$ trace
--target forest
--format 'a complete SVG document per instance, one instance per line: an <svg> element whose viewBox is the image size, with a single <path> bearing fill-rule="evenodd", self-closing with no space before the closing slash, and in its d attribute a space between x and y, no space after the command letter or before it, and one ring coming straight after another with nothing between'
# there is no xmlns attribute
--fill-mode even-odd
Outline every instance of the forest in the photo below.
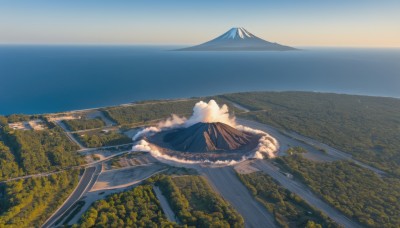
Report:
<svg viewBox="0 0 400 228"><path fill-rule="evenodd" d="M241 111L233 107L230 102L223 98L219 97L208 97L206 98L194 98L186 100L176 101L162 101L143 103L130 106L120 106L108 108L104 109L103 112L106 116L116 122L120 125L134 124L144 124L150 121L160 120L165 119L171 116L171 114L176 114L180 116L185 116L187 117L191 115L195 104L196 103L201 100L207 102L211 99L215 99L220 106L227 104L230 108L230 112Z"/></svg>
<svg viewBox="0 0 400 228"><path fill-rule="evenodd" d="M62 129L56 126L51 123L47 123L48 129L33 131L35 130L14 130L9 128L5 122L0 127L0 152L1 150L0 159L1 168L0 175L0 179L7 179L18 176L58 170L67 167L82 164L83 160L79 154L75 151L79 148L68 139Z"/></svg>
<svg viewBox="0 0 400 228"><path fill-rule="evenodd" d="M48 129L35 131L31 130L13 130L7 127L7 123L11 122L28 120L32 118L24 115L12 115L8 117L0 116L0 181L16 177L25 175L58 170L68 167L81 164L83 160L76 152L77 146L71 143L60 128L47 122ZM0 227L39 227L64 201L69 195L78 183L78 178L79 170L71 170L52 174L44 177L37 177L6 182L0 184Z"/></svg>
<svg viewBox="0 0 400 228"><path fill-rule="evenodd" d="M200 176L161 176L156 183L160 188L167 199L172 209L175 211L176 215L182 223L189 226L202 227L243 227L244 221L240 214L233 209L233 207L214 192L204 178Z"/></svg>
<svg viewBox="0 0 400 228"><path fill-rule="evenodd" d="M297 132L303 135L310 137L353 155L356 159L375 167L400 176L400 99L337 94L302 92L252 92L229 94L221 96L226 99L237 103L251 110L251 112L239 114L239 116L272 125L276 127Z"/></svg>
<svg viewBox="0 0 400 228"><path fill-rule="evenodd" d="M69 171L65 171L44 177L29 178L27 179L8 182L0 185L0 227L40 227L51 214L61 205L74 189L78 182L79 170L73 170Z"/></svg>
<svg viewBox="0 0 400 228"><path fill-rule="evenodd" d="M65 120L63 120L63 122L67 127L70 131L86 130L87 129L100 128L105 126L105 124L101 118L100 117L91 119L89 119L82 117L84 118L79 119Z"/></svg>
<svg viewBox="0 0 400 228"><path fill-rule="evenodd" d="M18 164L26 174L31 174L56 170L62 168L81 164L82 160L80 156L76 151L79 148L69 140L65 135L62 129L56 126L48 129L38 131L28 130L12 130L4 127L2 132L5 144L7 144L13 153Z"/></svg>
<svg viewBox="0 0 400 228"><path fill-rule="evenodd" d="M24 121L28 121L33 119L37 119L41 118L41 115L30 115L16 114L12 114L7 116L1 116L0 114L0 124L1 126L5 126L7 123L11 123Z"/></svg>
<svg viewBox="0 0 400 228"><path fill-rule="evenodd" d="M109 108L104 110L105 115L120 125L124 124L141 123L145 123L149 121L168 118L171 114L186 115L190 115L192 111L194 104L200 100L194 99L196 100L172 101L159 102L153 103L149 103L139 104L131 106L121 106Z"/></svg>
<svg viewBox="0 0 400 228"><path fill-rule="evenodd" d="M160 204L153 191L151 185L146 184L135 187L131 190L122 193L114 194L104 200L96 201L82 217L79 224L72 226L75 227L80 227L84 228L95 227L146 227L150 228L157 227L178 227L178 225L168 221L162 211Z"/></svg>
<svg viewBox="0 0 400 228"><path fill-rule="evenodd" d="M11 151L1 140L1 135L0 137L0 181L5 180L12 178L17 177L23 174L23 170L19 167L12 152Z"/></svg>
<svg viewBox="0 0 400 228"><path fill-rule="evenodd" d="M76 138L81 142L83 143L85 147L93 148L97 147L108 146L118 145L130 143L132 142L131 138L130 138L123 134L119 133L116 131L101 132L101 131L94 130L94 131L87 132L83 133L75 133L74 136Z"/></svg>
<svg viewBox="0 0 400 228"><path fill-rule="evenodd" d="M315 162L305 159L299 154L294 155L282 157L276 159L277 163L281 165L295 176L305 183L324 200L341 211L349 217L368 227L400 227L400 179L391 177L382 177L349 161L321 162Z"/></svg>
<svg viewBox="0 0 400 228"><path fill-rule="evenodd" d="M251 192L254 197L266 207L268 211L274 215L275 220L280 227L290 228L305 227L309 227L313 225L316 227L340 227L325 215L312 207L299 197L281 186L269 176L260 172L255 172L250 174L238 174L239 178Z"/></svg>

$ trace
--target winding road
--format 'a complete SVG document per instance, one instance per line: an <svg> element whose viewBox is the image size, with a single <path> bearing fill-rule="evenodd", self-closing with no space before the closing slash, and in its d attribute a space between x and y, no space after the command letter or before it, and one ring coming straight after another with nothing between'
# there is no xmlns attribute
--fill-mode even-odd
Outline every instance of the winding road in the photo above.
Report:
<svg viewBox="0 0 400 228"><path fill-rule="evenodd" d="M55 222L63 216L68 210L71 207L79 200L82 195L92 187L98 176L101 171L101 165L96 165L98 166L90 167L86 168L77 186L73 192L62 205L47 220L42 226L42 228L53 227Z"/></svg>
<svg viewBox="0 0 400 228"><path fill-rule="evenodd" d="M244 217L245 227L276 227L275 221L273 215L267 211L265 207L256 200L238 178L232 166L220 167L213 167L197 166L198 171L208 179L213 188L239 212ZM383 171L379 170L353 159L350 155L314 140L297 134L293 132L282 131L268 125L248 120L237 118L237 122L242 125L265 131L278 140L280 144L280 150L279 155L284 154L289 147L300 146L322 158L340 159L350 160L361 166L371 170L380 175L386 174ZM344 227L360 227L360 225L350 219L318 197L305 185L287 177L280 172L279 169L269 162L262 160L258 160L253 162L252 166L269 175L290 191L296 194L308 203L323 212L333 220ZM89 190L93 187L101 171L101 160L97 163L90 164L91 167L86 168L75 190L64 203L43 225L44 228L53 227L55 222L59 219ZM81 152L92 150L80 144L62 122L57 122L58 125L64 129L67 136L81 148ZM322 154L319 148L324 149L327 154ZM117 156L127 151L124 151L111 157Z"/></svg>

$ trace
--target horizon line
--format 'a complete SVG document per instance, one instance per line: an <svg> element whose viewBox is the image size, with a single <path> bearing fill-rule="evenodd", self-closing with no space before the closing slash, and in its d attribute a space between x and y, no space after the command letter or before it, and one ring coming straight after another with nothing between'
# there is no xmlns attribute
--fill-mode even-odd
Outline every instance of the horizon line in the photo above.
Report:
<svg viewBox="0 0 400 228"><path fill-rule="evenodd" d="M152 46L156 47L157 46L185 46L196 45L198 44L181 43L177 44L173 43L21 43L4 43L0 42L0 46L148 46L146 47ZM395 49L400 48L400 46L379 46L375 45L371 46L366 46L362 45L358 46L350 45L289 45L295 47L300 47L305 48L303 47L316 48L370 48Z"/></svg>

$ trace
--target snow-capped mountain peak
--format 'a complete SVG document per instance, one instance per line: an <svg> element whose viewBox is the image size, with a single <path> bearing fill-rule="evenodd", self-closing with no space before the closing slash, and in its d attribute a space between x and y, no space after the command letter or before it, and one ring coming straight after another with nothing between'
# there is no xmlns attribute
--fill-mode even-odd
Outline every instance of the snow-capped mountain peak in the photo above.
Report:
<svg viewBox="0 0 400 228"><path fill-rule="evenodd" d="M184 51L281 51L296 50L294 48L267 41L260 38L247 31L247 30L241 27L235 27L214 39L196 46L180 49Z"/></svg>
<svg viewBox="0 0 400 228"><path fill-rule="evenodd" d="M237 27L230 29L230 30L218 38L225 39L242 39L251 38L255 36L253 35L243 28L241 27Z"/></svg>

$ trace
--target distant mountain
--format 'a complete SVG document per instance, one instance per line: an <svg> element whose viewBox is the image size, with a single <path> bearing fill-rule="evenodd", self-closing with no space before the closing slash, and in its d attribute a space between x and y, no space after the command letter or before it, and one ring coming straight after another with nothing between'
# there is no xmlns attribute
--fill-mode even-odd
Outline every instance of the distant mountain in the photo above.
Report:
<svg viewBox="0 0 400 228"><path fill-rule="evenodd" d="M297 50L291 47L282 45L275 43L269 42L258 37L249 32L243 28L233 28L228 31L220 36L212 40L205 43L199 45L181 49L178 50L183 51L284 51Z"/></svg>
<svg viewBox="0 0 400 228"><path fill-rule="evenodd" d="M171 147L178 151L193 152L229 151L238 149L249 144L257 144L259 136L240 131L226 124L218 122L214 123L205 123L199 122L187 128L183 128L176 130L172 130L172 132L166 134L164 138L164 142L168 143Z"/></svg>

